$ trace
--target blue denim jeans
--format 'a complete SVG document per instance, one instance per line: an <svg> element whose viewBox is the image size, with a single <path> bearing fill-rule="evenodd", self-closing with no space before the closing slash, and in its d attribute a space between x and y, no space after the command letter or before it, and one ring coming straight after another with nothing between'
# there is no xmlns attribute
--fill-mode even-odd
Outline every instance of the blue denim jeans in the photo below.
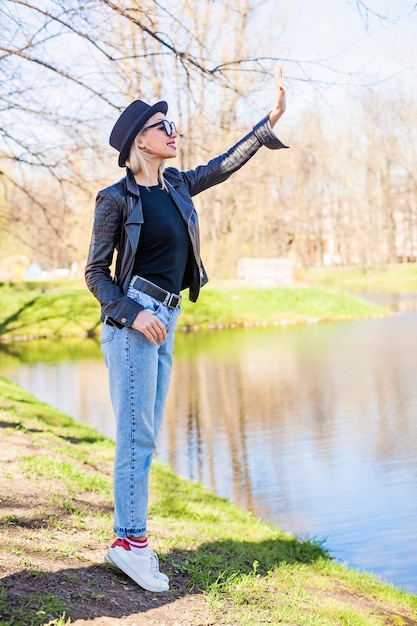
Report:
<svg viewBox="0 0 417 626"><path fill-rule="evenodd" d="M171 373L175 331L181 308L171 309L157 300L130 287L127 295L147 309L151 309L167 329L167 340L161 345L152 345L141 332L126 327L121 329L106 324L102 325L101 345L108 372L111 399L116 422L116 444L114 470L114 531L120 537L146 535L147 529L149 471L156 446L156 441L162 422Z"/></svg>

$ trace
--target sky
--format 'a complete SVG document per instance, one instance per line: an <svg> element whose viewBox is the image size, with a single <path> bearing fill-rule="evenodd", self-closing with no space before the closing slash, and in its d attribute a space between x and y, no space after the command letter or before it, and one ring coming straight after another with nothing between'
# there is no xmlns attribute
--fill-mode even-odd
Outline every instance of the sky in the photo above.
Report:
<svg viewBox="0 0 417 626"><path fill-rule="evenodd" d="M369 8L387 17L383 19L359 9L355 0L316 0L312 3L305 0L298 0L297 5L300 15L297 20L304 35L296 39L297 53L303 57L336 59L340 67L354 71L359 70L371 79L385 79L396 74L407 75L415 81L416 77L415 64L417 49L417 11L408 16L413 8L413 3L400 0L364 0Z"/></svg>
<svg viewBox="0 0 417 626"><path fill-rule="evenodd" d="M282 62L289 106L302 109L314 102L332 106L345 98L347 91L354 97L359 97L363 90L391 90L401 84L402 88L413 95L417 90L417 4L408 0L362 0L370 10L367 14L364 8L359 9L357 0L289 0L288 22L283 33L277 36L276 49L270 52L275 56L283 55ZM273 19L268 24L268 29L273 29ZM280 0L280 12L286 0ZM376 16L372 11L381 15L386 19ZM316 81L311 84L309 77ZM295 62L302 61L302 66ZM274 88L272 83L269 92Z"/></svg>
<svg viewBox="0 0 417 626"><path fill-rule="evenodd" d="M413 96L417 91L417 73L415 66L417 55L417 9L413 12L415 0L252 0L260 29L247 30L244 35L252 38L249 50L255 57L261 51L281 60L288 97L288 110L295 114L284 117L284 123L296 120L298 112L303 113L318 101L323 106L337 104L341 111L348 90L359 99L364 89L394 89L399 81ZM253 122L254 116L264 114L275 100L275 86L271 62L267 70L270 75L257 90L251 91L248 81L248 98L242 102L240 115L244 121ZM58 60L65 50L65 60L70 57L73 66L91 78L88 65L92 53L91 49L81 58L82 47L78 38L74 38L74 50L69 35L62 39L50 39L50 52L52 60ZM64 90L51 91L51 98L65 99L66 109L72 101L78 110L78 100L67 96L73 86L67 85ZM209 66L216 66L221 60L221 51L213 46L213 58ZM36 84L31 93L31 97L43 99L45 95ZM214 5L233 4L233 0L210 0ZM358 8L358 2L364 2L371 12ZM378 18L371 11L381 14L387 19ZM287 21L284 28L282 16L287 14ZM264 37L268 44L264 46L259 37ZM37 74L33 65L31 78ZM175 85L168 74L168 84ZM94 102L92 116L97 115ZM170 6L169 0L164 0L165 6ZM124 99L120 97L117 102L122 103ZM168 91L167 100L172 95Z"/></svg>

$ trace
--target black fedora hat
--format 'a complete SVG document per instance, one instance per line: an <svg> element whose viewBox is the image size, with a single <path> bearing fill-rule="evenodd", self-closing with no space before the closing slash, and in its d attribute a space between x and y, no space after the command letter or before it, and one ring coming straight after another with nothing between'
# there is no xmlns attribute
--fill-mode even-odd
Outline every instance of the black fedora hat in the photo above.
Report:
<svg viewBox="0 0 417 626"><path fill-rule="evenodd" d="M165 101L161 101L151 106L140 100L136 100L127 107L120 116L112 130L109 141L110 145L119 151L119 156L118 163L120 167L124 166L134 139L149 118L153 116L156 112L161 112L165 115L168 109L168 105Z"/></svg>

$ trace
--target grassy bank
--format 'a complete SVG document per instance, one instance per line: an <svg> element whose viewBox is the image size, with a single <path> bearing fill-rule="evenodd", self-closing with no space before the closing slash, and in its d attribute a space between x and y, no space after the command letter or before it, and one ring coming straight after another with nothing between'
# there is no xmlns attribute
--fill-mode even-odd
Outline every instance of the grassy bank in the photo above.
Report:
<svg viewBox="0 0 417 626"><path fill-rule="evenodd" d="M296 270L296 278L309 285L317 285L331 287L358 293L401 293L406 294L417 293L417 264L401 264L389 265L379 269L371 268L366 271L358 267L324 268L317 267L306 270L300 269Z"/></svg>
<svg viewBox="0 0 417 626"><path fill-rule="evenodd" d="M202 291L197 304L190 303L184 296L180 327L201 329L262 324L307 323L330 320L334 321L372 317L387 314L387 310L333 287L322 286L264 289L237 287L221 287L207 286ZM47 283L20 283L0 285L1 310L0 319L0 339L5 340L21 337L30 338L93 335L99 332L99 305L81 281Z"/></svg>
<svg viewBox="0 0 417 626"><path fill-rule="evenodd" d="M267 624L321 626L404 625L417 624L417 598L380 582L372 576L351 570L333 561L320 544L293 538L195 484L179 479L165 466L155 463L152 470L150 502L150 533L154 547L159 551L162 568L171 578L171 591L159 595L143 591L122 574L103 563L103 555L112 537L112 480L113 443L48 406L39 402L16 385L0 378L2 443L0 468L2 484L0 626L60 626L64 624L133 625L221 625L238 626Z"/></svg>

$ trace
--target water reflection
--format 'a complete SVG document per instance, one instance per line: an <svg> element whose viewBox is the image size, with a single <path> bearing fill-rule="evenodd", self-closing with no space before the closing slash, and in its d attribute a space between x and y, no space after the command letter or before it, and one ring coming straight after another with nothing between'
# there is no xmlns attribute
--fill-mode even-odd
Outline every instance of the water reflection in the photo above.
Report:
<svg viewBox="0 0 417 626"><path fill-rule="evenodd" d="M415 293L381 293L377 294L373 293L359 293L356 295L389 309L395 313L406 313L417 312L417 298Z"/></svg>
<svg viewBox="0 0 417 626"><path fill-rule="evenodd" d="M278 329L253 329L177 335L174 372L158 453L159 459L170 463L176 473L200 482L265 519L295 533L325 538L332 553L352 566L373 571L411 591L417 592L417 556L410 546L416 545L417 491L416 479L417 461L417 388L415 382L417 359L417 316L407 315L390 319ZM69 355L57 363L39 362L39 357L27 356L31 364L16 363L22 347L13 346L14 354L2 352L0 370L45 400L111 437L114 433L105 370L98 347L85 340L77 346L87 357L74 362L75 342L70 343ZM48 351L42 349L44 362Z"/></svg>
<svg viewBox="0 0 417 626"><path fill-rule="evenodd" d="M296 533L327 537L328 545L336 556L356 567L371 569L411 590L417 590L417 556L407 553L416 540L417 487L415 482L417 445L415 368L417 359L416 318L405 318L280 330L242 331L222 340L223 353L219 364L211 353L195 351L186 365L178 358L161 445L161 458L171 463L176 472L212 486L219 493L252 510L258 515Z"/></svg>

